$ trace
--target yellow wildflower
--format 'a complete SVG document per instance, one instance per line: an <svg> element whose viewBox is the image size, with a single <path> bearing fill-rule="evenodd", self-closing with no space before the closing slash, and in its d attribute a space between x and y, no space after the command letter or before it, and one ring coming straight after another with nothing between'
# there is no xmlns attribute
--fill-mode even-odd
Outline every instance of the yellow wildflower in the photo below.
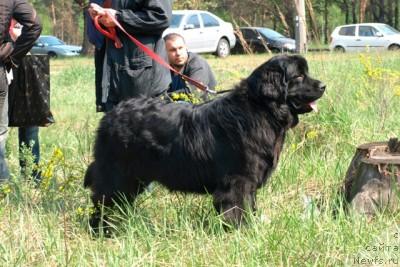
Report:
<svg viewBox="0 0 400 267"><path fill-rule="evenodd" d="M312 130L308 132L307 131L306 138L309 139L314 139L318 136L318 132L316 130Z"/></svg>
<svg viewBox="0 0 400 267"><path fill-rule="evenodd" d="M61 160L59 159L63 159L64 156L62 150L60 148L56 147L54 150L53 154L53 158L57 160L57 159Z"/></svg>
<svg viewBox="0 0 400 267"><path fill-rule="evenodd" d="M6 184L2 185L1 189L2 193L4 193L6 195L10 193L11 193L12 189L11 191L11 186L9 184Z"/></svg>
<svg viewBox="0 0 400 267"><path fill-rule="evenodd" d="M394 95L396 96L400 96L400 85L399 85L395 87L394 90Z"/></svg>
<svg viewBox="0 0 400 267"><path fill-rule="evenodd" d="M296 143L292 143L290 147L291 150L294 151L297 149L297 144Z"/></svg>

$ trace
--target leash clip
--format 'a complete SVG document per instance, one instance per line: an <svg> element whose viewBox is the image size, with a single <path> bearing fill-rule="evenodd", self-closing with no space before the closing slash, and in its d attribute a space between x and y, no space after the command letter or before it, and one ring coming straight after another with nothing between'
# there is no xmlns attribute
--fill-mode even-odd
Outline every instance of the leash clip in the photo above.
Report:
<svg viewBox="0 0 400 267"><path fill-rule="evenodd" d="M209 89L208 85L205 89L205 92L208 93L212 94L216 94L218 93L214 90Z"/></svg>

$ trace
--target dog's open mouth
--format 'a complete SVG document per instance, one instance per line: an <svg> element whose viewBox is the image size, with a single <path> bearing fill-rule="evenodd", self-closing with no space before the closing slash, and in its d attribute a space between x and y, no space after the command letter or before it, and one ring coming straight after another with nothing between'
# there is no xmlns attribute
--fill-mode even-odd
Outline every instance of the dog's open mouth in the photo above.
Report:
<svg viewBox="0 0 400 267"><path fill-rule="evenodd" d="M298 114L308 113L313 111L318 113L317 100L314 100L302 101L295 100L289 102L292 110L296 112Z"/></svg>
<svg viewBox="0 0 400 267"><path fill-rule="evenodd" d="M313 101L308 104L311 109L315 112L318 112L318 109L316 101Z"/></svg>

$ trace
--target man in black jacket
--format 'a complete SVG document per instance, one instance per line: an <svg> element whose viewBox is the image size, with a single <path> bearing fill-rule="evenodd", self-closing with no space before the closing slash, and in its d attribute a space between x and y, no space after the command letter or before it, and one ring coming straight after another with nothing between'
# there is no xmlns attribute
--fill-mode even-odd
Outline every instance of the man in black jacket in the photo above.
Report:
<svg viewBox="0 0 400 267"><path fill-rule="evenodd" d="M31 48L36 40L39 36L42 28L35 11L31 5L25 0L1 0L0 5L0 182L7 180L9 176L9 173L7 165L5 161L5 146L7 134L8 118L8 86L9 82L7 78L7 71L10 71L12 67L17 67L22 59ZM9 33L9 30L12 17L23 26L20 37L14 43Z"/></svg>
<svg viewBox="0 0 400 267"><path fill-rule="evenodd" d="M103 80L102 85L103 89L102 100L106 103L105 107L106 111L111 109L122 100L133 97L137 97L141 95L151 97L157 96L166 92L171 81L169 70L159 64L146 54L137 46L121 31L117 30L117 34L122 43L122 48L115 47L113 41L107 39L106 48L106 54L103 72ZM113 0L111 4L111 8L105 8L93 3L90 6L88 11L91 17L100 16L99 22L105 27L116 27L115 23L109 17L114 17L126 30L126 31L160 56L167 60L164 42L161 35L164 30L169 26L172 15L172 0ZM107 6L107 0L105 2Z"/></svg>

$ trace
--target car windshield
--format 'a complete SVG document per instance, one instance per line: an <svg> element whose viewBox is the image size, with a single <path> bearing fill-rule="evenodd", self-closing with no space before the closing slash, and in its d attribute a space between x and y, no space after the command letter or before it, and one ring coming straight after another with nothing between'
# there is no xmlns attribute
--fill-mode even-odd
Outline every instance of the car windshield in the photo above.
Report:
<svg viewBox="0 0 400 267"><path fill-rule="evenodd" d="M286 37L281 34L273 30L266 28L261 28L260 27L259 32L268 38L273 39L281 38L285 38Z"/></svg>
<svg viewBox="0 0 400 267"><path fill-rule="evenodd" d="M63 42L59 39L55 37L42 37L41 39L40 37L40 42L43 43L50 45L48 46L60 45L64 45L64 42Z"/></svg>
<svg viewBox="0 0 400 267"><path fill-rule="evenodd" d="M178 28L183 17L183 15L179 14L173 14L172 16L172 20L170 26L170 28Z"/></svg>
<svg viewBox="0 0 400 267"><path fill-rule="evenodd" d="M381 32L386 35L390 35L399 34L400 32L388 25L379 25L378 27Z"/></svg>

